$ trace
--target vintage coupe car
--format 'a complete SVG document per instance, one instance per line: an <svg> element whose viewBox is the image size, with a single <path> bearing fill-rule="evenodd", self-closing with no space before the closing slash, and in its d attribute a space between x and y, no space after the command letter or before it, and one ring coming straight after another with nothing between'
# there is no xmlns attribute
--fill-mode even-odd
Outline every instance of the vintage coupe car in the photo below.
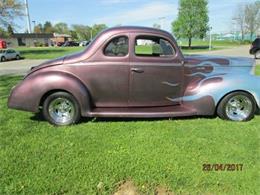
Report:
<svg viewBox="0 0 260 195"><path fill-rule="evenodd" d="M152 28L138 27L116 27L105 30L96 37L83 52L49 61L33 68L19 85L13 88L7 105L11 108L34 112L42 111L45 118L51 123L57 125L66 125L77 123L81 116L90 117L169 117L192 116L196 115L205 116L217 114L220 118L236 121L246 121L252 119L260 107L260 78L254 75L255 59L236 57L215 57L195 55L183 56L173 36L168 32Z"/></svg>

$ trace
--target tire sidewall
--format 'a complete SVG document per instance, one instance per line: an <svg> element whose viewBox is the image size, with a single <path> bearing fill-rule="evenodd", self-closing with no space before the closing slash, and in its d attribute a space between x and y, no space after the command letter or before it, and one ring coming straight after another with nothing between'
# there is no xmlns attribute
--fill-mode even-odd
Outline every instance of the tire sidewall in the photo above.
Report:
<svg viewBox="0 0 260 195"><path fill-rule="evenodd" d="M46 120L52 124L57 126L61 126L70 125L74 124L78 122L81 116L80 113L80 108L78 103L76 99L71 94L64 92L57 92L48 96L45 100L43 104L43 115ZM54 120L50 115L49 112L49 106L51 102L55 99L60 98L60 97L65 98L72 102L73 105L75 110L75 114L73 118L69 121L65 123L59 123Z"/></svg>
<svg viewBox="0 0 260 195"><path fill-rule="evenodd" d="M242 92L239 91L235 92L234 92L227 95L223 98L218 106L217 111L218 116L223 119L232 121L236 121L229 118L226 112L226 107L229 100L233 97L238 95L242 95L245 96L250 99L250 100L252 104L252 110L248 117L242 120L243 121L248 121L254 118L254 117L256 110L256 103L254 98L251 94L241 91ZM238 120L237 122L239 122Z"/></svg>
<svg viewBox="0 0 260 195"><path fill-rule="evenodd" d="M260 50L257 50L255 54L255 59L260 59Z"/></svg>
<svg viewBox="0 0 260 195"><path fill-rule="evenodd" d="M2 58L1 56L1 62L5 62L6 60L7 59L3 56Z"/></svg>

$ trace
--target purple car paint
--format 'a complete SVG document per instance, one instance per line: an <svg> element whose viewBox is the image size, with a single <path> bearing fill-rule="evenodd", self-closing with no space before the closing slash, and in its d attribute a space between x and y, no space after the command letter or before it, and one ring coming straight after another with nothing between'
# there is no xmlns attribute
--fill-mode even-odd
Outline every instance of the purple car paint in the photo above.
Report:
<svg viewBox="0 0 260 195"><path fill-rule="evenodd" d="M66 125L78 122L80 116L89 117L170 117L199 115L204 116L217 114L222 118L237 121L245 121L253 118L260 105L260 86L258 85L260 78L254 75L255 60L249 58L215 57L195 55L184 56L172 35L168 32L152 28L138 27L116 27L105 30L94 39L83 52L49 61L32 68L26 77L11 92L8 103L9 108L19 109L24 111L37 112L42 109L45 118L51 123L57 125Z"/></svg>

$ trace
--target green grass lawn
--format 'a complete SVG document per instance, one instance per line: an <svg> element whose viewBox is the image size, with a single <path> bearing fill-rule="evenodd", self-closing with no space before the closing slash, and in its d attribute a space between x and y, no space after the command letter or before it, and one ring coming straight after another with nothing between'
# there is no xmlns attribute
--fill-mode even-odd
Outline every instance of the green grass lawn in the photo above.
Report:
<svg viewBox="0 0 260 195"><path fill-rule="evenodd" d="M164 186L176 194L258 194L260 183L259 164L260 150L260 116L256 116L251 122L242 123L224 121L218 118L199 118L147 120L101 119L89 121L85 120L78 125L66 127L55 127L42 120L39 115L8 109L6 105L8 94L12 86L22 79L17 76L0 76L0 194L110 194L116 190L119 182L131 179L143 194L152 194L157 186ZM243 171L201 171L204 163L243 164ZM98 192L97 187L101 181L104 187ZM260 74L260 69L258 65L256 73Z"/></svg>
<svg viewBox="0 0 260 195"><path fill-rule="evenodd" d="M20 47L16 49L19 51L20 51L22 57L26 58L27 59L51 59L56 58L73 53L77 52L82 51L86 48L84 47L45 47L40 47L30 48L24 47Z"/></svg>

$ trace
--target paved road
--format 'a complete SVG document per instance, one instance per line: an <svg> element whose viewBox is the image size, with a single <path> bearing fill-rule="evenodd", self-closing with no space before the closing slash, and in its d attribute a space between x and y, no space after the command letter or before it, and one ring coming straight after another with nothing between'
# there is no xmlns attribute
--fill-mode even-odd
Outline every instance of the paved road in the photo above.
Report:
<svg viewBox="0 0 260 195"><path fill-rule="evenodd" d="M31 67L39 64L47 60L30 60L24 59L26 60L19 60L3 62L0 62L0 75L13 74L20 75L24 75L29 71Z"/></svg>
<svg viewBox="0 0 260 195"><path fill-rule="evenodd" d="M16 74L23 75L30 70L30 67L37 65L47 60L30 60L24 59L26 60L12 61L4 62L0 62L0 75L11 74ZM211 51L208 51L197 53L196 54L218 55L233 56L241 56L253 58L253 56L248 53L249 51L249 47L251 46L239 46L241 47L227 49ZM260 64L260 60L257 60L257 64Z"/></svg>

